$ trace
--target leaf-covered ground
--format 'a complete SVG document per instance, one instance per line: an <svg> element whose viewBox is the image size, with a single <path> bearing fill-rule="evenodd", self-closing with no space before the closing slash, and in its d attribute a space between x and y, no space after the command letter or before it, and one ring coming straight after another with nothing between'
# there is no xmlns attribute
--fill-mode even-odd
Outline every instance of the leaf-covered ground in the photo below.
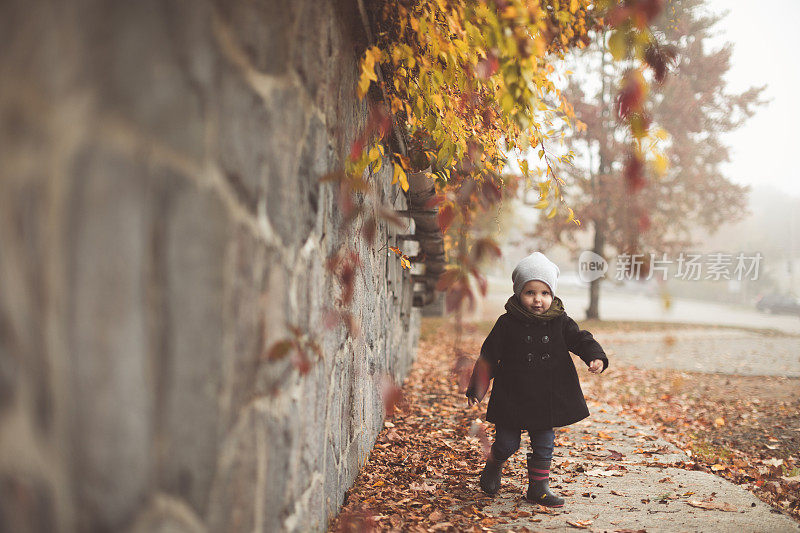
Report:
<svg viewBox="0 0 800 533"><path fill-rule="evenodd" d="M535 524L549 510L518 500L511 509L498 514L487 508L494 500L475 489L477 477L483 465L482 449L489 445L491 437L475 431L475 419L486 407L468 409L454 373L453 330L447 321L425 319L418 358L403 388L403 395L390 414L367 463L348 494L339 515L330 523L331 531L395 530L400 531L486 531L519 519ZM686 468L716 473L749 489L762 499L799 518L800 486L798 472L800 413L797 379L753 378L612 366L599 379L583 380L586 397L616 406L645 425L657 428L663 437L691 453L682 464ZM461 349L470 354L477 354L489 324L467 325ZM710 509L716 503L684 498L689 506ZM591 521L572 520L571 527L591 527ZM569 434L558 438L569 443Z"/></svg>
<svg viewBox="0 0 800 533"><path fill-rule="evenodd" d="M623 412L646 424L654 426L669 441L690 452L697 463L746 488L763 500L786 511L800 520L800 409L800 380L795 378L739 376L667 370L644 370L626 366L607 373L604 380L598 380L585 387L586 394L621 408Z"/></svg>

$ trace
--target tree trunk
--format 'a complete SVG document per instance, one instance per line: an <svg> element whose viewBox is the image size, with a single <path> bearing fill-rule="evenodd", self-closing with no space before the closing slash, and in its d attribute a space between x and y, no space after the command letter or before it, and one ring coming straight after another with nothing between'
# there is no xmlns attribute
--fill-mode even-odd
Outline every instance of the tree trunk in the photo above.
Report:
<svg viewBox="0 0 800 533"><path fill-rule="evenodd" d="M603 278L601 277L591 281L589 289L589 305L586 311L586 319L599 319L599 305L600 285ZM605 242L604 220L595 220L593 225L594 227L594 241L593 252L604 258L603 253Z"/></svg>
<svg viewBox="0 0 800 533"><path fill-rule="evenodd" d="M593 252L604 259L604 250L606 239L606 232L608 205L606 197L607 188L603 186L604 177L611 171L611 161L609 155L609 142L608 137L612 130L606 127L607 112L609 108L609 98L607 93L610 89L607 82L606 63L606 32L602 31L598 37L601 41L601 99L602 113L600 123L599 134L597 138L599 159L597 173L592 176L593 197L598 198L601 209L593 221L594 235ZM599 319L599 305L600 287L603 277L591 281L589 289L589 305L586 311L586 319Z"/></svg>

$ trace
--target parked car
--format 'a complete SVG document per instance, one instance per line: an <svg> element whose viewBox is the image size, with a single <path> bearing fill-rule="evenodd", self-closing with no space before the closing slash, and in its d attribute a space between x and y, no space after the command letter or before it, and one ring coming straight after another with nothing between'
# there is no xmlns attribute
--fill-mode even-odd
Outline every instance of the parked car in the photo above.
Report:
<svg viewBox="0 0 800 533"><path fill-rule="evenodd" d="M756 306L759 310L776 314L790 314L800 316L800 298L792 296L772 294L764 296L757 301Z"/></svg>

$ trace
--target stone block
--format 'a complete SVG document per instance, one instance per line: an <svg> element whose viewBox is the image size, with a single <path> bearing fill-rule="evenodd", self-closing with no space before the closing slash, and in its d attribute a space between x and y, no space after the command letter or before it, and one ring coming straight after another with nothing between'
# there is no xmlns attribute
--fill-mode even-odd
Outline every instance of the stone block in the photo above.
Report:
<svg viewBox="0 0 800 533"><path fill-rule="evenodd" d="M36 477L17 474L5 473L0 476L0 531L20 533L46 533L57 531L56 510L52 489L46 481Z"/></svg>
<svg viewBox="0 0 800 533"><path fill-rule="evenodd" d="M334 6L329 2L322 3L314 0L299 0L293 3L298 11L300 23L297 28L292 44L292 65L312 100L320 107L324 105L323 99L330 94L328 83L336 84L336 73L327 67L340 51L333 48L331 35L333 31L332 25L337 22L334 18Z"/></svg>
<svg viewBox="0 0 800 533"><path fill-rule="evenodd" d="M281 326L279 317L272 318L277 324L268 324L267 315L275 306L279 312L283 310L281 295L286 288L269 282L274 273L281 270L270 268L280 263L279 254L254 236L249 228L239 225L235 230L232 242L230 288L225 295L225 329L227 337L226 352L222 360L224 370L221 398L223 413L223 431L227 431L242 406L256 395L256 381L259 367L264 363L268 348L267 332L276 325Z"/></svg>
<svg viewBox="0 0 800 533"><path fill-rule="evenodd" d="M289 428L291 418L272 412L266 407L253 404L245 410L223 445L217 467L208 516L209 531L248 532L255 531L280 531L288 510L287 486L290 482L289 469L289 457L292 447Z"/></svg>
<svg viewBox="0 0 800 533"><path fill-rule="evenodd" d="M225 273L233 226L225 207L211 190L188 188L173 201L166 225L165 260L166 268L164 292L168 327L165 360L160 367L165 368L163 405L160 405L160 426L159 485L164 491L185 498L198 514L204 514L211 482L212 471L210 467L217 455L220 426L219 399L225 353L224 336Z"/></svg>
<svg viewBox="0 0 800 533"><path fill-rule="evenodd" d="M324 124L317 115L312 115L306 129L306 133L300 157L298 173L296 183L298 204L295 222L297 234L297 241L302 243L315 227L321 234L322 226L318 216L320 209L320 185L319 180L328 172L335 170L330 163L328 155L328 137Z"/></svg>
<svg viewBox="0 0 800 533"><path fill-rule="evenodd" d="M204 150L205 121L201 90L188 75L186 58L196 51L179 48L180 44L173 37L175 31L170 23L180 25L203 22L195 18L182 18L181 12L197 8L187 5L175 14L178 3L171 3L169 10L161 0L143 0L134 2L95 2L82 21L85 31L79 32L80 56L83 67L81 73L87 79L93 81L100 110L129 121L143 134L158 139L173 149L197 159L202 157ZM165 16L171 10L173 17Z"/></svg>
<svg viewBox="0 0 800 533"><path fill-rule="evenodd" d="M147 507L143 510L129 529L129 533L203 533L207 531L202 521L182 500L170 497L159 493L148 503Z"/></svg>
<svg viewBox="0 0 800 533"><path fill-rule="evenodd" d="M285 2L270 0L236 1L215 0L214 4L220 16L236 36L248 59L257 70L266 74L277 75L284 74L288 69L292 46L305 35L316 31L315 27L309 28L307 24L301 24L301 36L294 35L297 12L296 2Z"/></svg>
<svg viewBox="0 0 800 533"><path fill-rule="evenodd" d="M72 456L79 524L83 529L116 528L132 515L144 498L149 481L153 418L153 388L148 363L148 349L145 322L145 286L143 274L147 255L145 186L148 180L147 167L117 155L88 149L77 157L71 172L73 184L70 205L69 242L70 360L70 389L74 406L70 423Z"/></svg>

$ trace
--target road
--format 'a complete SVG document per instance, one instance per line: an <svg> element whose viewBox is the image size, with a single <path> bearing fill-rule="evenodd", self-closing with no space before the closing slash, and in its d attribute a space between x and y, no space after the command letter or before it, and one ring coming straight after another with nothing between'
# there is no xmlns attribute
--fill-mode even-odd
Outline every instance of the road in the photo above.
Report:
<svg viewBox="0 0 800 533"><path fill-rule="evenodd" d="M600 309L600 317L604 320L625 320L671 322L733 326L762 329L773 329L786 333L800 335L800 317L762 313L752 308L688 299L673 299L669 309L665 309L660 297L616 290L608 285L601 288ZM504 312L503 305L512 292L510 280L490 278L488 297L478 304L475 317L484 320L493 320ZM562 300L569 315L579 321L585 317L585 311L588 306L588 290L580 287L561 287L555 292Z"/></svg>

